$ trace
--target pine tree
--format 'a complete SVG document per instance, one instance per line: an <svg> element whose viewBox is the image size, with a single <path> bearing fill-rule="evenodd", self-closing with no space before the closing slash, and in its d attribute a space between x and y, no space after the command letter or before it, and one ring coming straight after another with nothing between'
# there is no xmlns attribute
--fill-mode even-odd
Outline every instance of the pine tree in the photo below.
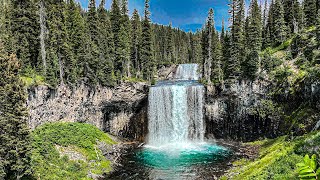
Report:
<svg viewBox="0 0 320 180"><path fill-rule="evenodd" d="M243 74L244 74L244 77L248 79L253 80L256 78L258 69L259 61L259 55L258 51L252 49L246 58L246 61Z"/></svg>
<svg viewBox="0 0 320 180"><path fill-rule="evenodd" d="M39 51L40 47L39 40L39 27L37 11L37 7L34 1L30 0L12 0L10 4L11 5L10 10L10 18L9 22L11 23L6 26L10 29L10 43L9 40L6 48L11 52L17 55L17 58L22 61L23 69L30 67L36 67L38 63Z"/></svg>
<svg viewBox="0 0 320 180"><path fill-rule="evenodd" d="M1 102L0 111L0 149L0 179L20 179L31 174L31 162L30 158L31 146L29 131L27 124L27 114L26 101L27 95L24 86L19 77L20 68L20 64L15 55L11 55L9 56L4 52L2 44L0 44L0 94L0 104Z"/></svg>
<svg viewBox="0 0 320 180"><path fill-rule="evenodd" d="M99 62L101 53L99 52L99 48L91 39L89 33L90 35L90 33L87 22L85 26L87 31L86 32L85 38L86 38L85 44L85 48L83 60L81 59L80 61L83 68L83 76L86 82L91 85L95 85L99 83L99 78L97 72L101 70L101 67L98 66L100 65Z"/></svg>
<svg viewBox="0 0 320 180"><path fill-rule="evenodd" d="M244 30L244 40L246 53L248 48L248 47L250 43L249 34L250 33L249 30L249 26L251 17L249 16L248 15L245 19Z"/></svg>
<svg viewBox="0 0 320 180"><path fill-rule="evenodd" d="M131 70L130 51L131 31L130 20L128 14L128 1L126 0L122 0L121 6L122 4L121 12L122 16L121 20L120 35L120 45L121 49L119 49L120 51L120 56L122 64L122 74L126 77L131 77Z"/></svg>
<svg viewBox="0 0 320 180"><path fill-rule="evenodd" d="M45 2L44 0L40 0L39 3L40 9L39 7L39 12L40 30L40 44L41 50L42 68L43 74L46 75L47 68L46 45L47 36L48 32L46 22L46 13Z"/></svg>
<svg viewBox="0 0 320 180"><path fill-rule="evenodd" d="M213 51L213 65L211 78L214 83L221 83L223 82L223 78L222 61L222 47L221 43L219 39L219 34L215 29L213 37L213 47L212 45Z"/></svg>
<svg viewBox="0 0 320 180"><path fill-rule="evenodd" d="M138 12L136 8L133 13L131 21L132 25L132 33L131 52L131 62L133 66L133 73L135 74L136 78L140 78L141 72L139 64L140 64L141 58L140 60L141 54L141 47L140 42L141 44L142 29L140 17Z"/></svg>
<svg viewBox="0 0 320 180"><path fill-rule="evenodd" d="M178 38L179 38L178 42L182 42L179 45L177 57L178 57L178 59L177 63L181 64L182 63L189 63L188 60L189 62L189 57L188 53L189 49L189 43L187 43L188 41L188 36L180 30L179 29Z"/></svg>
<svg viewBox="0 0 320 180"><path fill-rule="evenodd" d="M98 45L99 37L98 39L98 34L97 29L98 31L97 24L97 19L96 4L95 0L90 0L89 3L88 9L88 13L87 20L90 33L90 36L92 40L93 40L96 45Z"/></svg>
<svg viewBox="0 0 320 180"><path fill-rule="evenodd" d="M6 1L1 1L0 4L0 12L3 12L1 13L0 14L0 44L1 42L3 43L7 41L8 40L8 36L10 31L9 27L8 29L10 22L10 7L8 2Z"/></svg>
<svg viewBox="0 0 320 180"><path fill-rule="evenodd" d="M306 27L308 27L312 26L316 24L317 10L317 4L316 0L304 0L304 11L305 17Z"/></svg>
<svg viewBox="0 0 320 180"><path fill-rule="evenodd" d="M121 67L119 72L121 73L121 77L129 77L131 76L130 71L130 41L129 37L128 32L124 25L123 24L120 28L119 35L119 45L121 45L117 48L119 55L119 57L122 63L121 62Z"/></svg>
<svg viewBox="0 0 320 180"><path fill-rule="evenodd" d="M214 33L214 12L212 8L209 11L207 21L204 29L202 35L202 48L203 56L202 69L204 80L209 83L211 83L211 78L213 55L212 49L213 45L212 45Z"/></svg>
<svg viewBox="0 0 320 180"><path fill-rule="evenodd" d="M105 8L105 0L101 0L98 10L98 20L97 24L98 28L98 36L99 42L98 47L99 45L100 59L99 63L98 74L99 82L104 86L113 86L115 81L114 77L113 60L114 47L112 30L111 29L111 23L107 14L107 12Z"/></svg>
<svg viewBox="0 0 320 180"><path fill-rule="evenodd" d="M228 62L231 58L231 37L230 32L227 31L225 34L222 45L222 67L224 74L224 79L227 79L229 74L228 75L228 70L229 62Z"/></svg>
<svg viewBox="0 0 320 180"><path fill-rule="evenodd" d="M262 40L262 49L264 49L270 46L271 46L272 41L271 37L271 33L273 30L273 15L274 1L272 0L270 5L268 13L267 12L267 0L266 0L265 5L265 12L264 10L265 16L264 21L265 23L263 31Z"/></svg>
<svg viewBox="0 0 320 180"><path fill-rule="evenodd" d="M120 36L121 22L122 18L118 0L114 0L112 1L111 12L111 19L110 17L111 23L112 31L114 39L114 45L115 49L114 58L114 69L118 80L121 79L122 68L121 55L121 51L123 51L119 48L121 47L120 42Z"/></svg>
<svg viewBox="0 0 320 180"><path fill-rule="evenodd" d="M248 37L247 39L248 43L248 47L249 51L260 51L261 49L262 39L261 41L262 31L262 27L261 10L258 4L257 0L252 0L251 2L250 9L250 13L248 17L248 27L247 31Z"/></svg>
<svg viewBox="0 0 320 180"><path fill-rule="evenodd" d="M174 29L172 28L172 24L170 23L168 30L168 44L167 49L168 55L167 53L168 58L168 62L167 62L168 64L177 63L176 53L175 44Z"/></svg>
<svg viewBox="0 0 320 180"><path fill-rule="evenodd" d="M318 10L317 23L317 32L316 30L317 34L317 37L318 47L320 47L320 9Z"/></svg>
<svg viewBox="0 0 320 180"><path fill-rule="evenodd" d="M81 9L80 5L77 5L74 0L70 0L67 5L66 12L66 28L67 34L69 38L68 40L68 44L72 53L74 57L73 59L69 60L69 61L66 74L67 74L66 78L68 82L75 83L79 78L84 76L83 72L84 66L83 68L83 64L86 60L84 56L86 38L85 25L85 21L83 17L81 15Z"/></svg>
<svg viewBox="0 0 320 180"><path fill-rule="evenodd" d="M270 32L271 35L273 35L272 38L271 38L274 43L274 45L278 45L282 43L286 40L287 34L287 28L285 24L284 15L284 10L282 5L281 0L275 0L275 2L271 12L273 17L277 17L278 18L273 18L273 23L272 21L273 26L272 30Z"/></svg>
<svg viewBox="0 0 320 180"><path fill-rule="evenodd" d="M247 53L246 61L244 61L242 65L242 69L243 77L247 79L254 80L256 76L256 73L258 69L259 60L259 56L258 53L261 49L262 23L261 14L261 10L258 4L257 0L252 0L250 4L249 15L247 18L246 38L247 44Z"/></svg>
<svg viewBox="0 0 320 180"><path fill-rule="evenodd" d="M244 50L244 1L242 0L233 0L230 6L231 10L230 12L231 14L231 23L232 21L231 30L231 56L228 60L228 67L226 73L226 77L231 81L237 80L240 76L241 74L240 69L241 71L241 64L244 60L245 51Z"/></svg>
<svg viewBox="0 0 320 180"><path fill-rule="evenodd" d="M191 47L191 54L190 59L191 57L191 63L196 63L200 64L202 60L202 58L201 53L202 55L201 46L201 32L198 31L194 34L190 33L190 37L191 41L190 39Z"/></svg>
<svg viewBox="0 0 320 180"><path fill-rule="evenodd" d="M228 31L226 31L225 26L224 18L222 21L220 38L221 50L221 66L223 73L224 71L224 75L225 75L226 67L226 63L229 57L228 55L230 51L229 46ZM223 75L223 79L225 79L225 76L224 77Z"/></svg>
<svg viewBox="0 0 320 180"><path fill-rule="evenodd" d="M47 41L48 47L48 53L47 72L46 77L49 84L55 87L59 83L63 84L66 77L69 77L69 71L68 67L72 67L75 63L73 57L74 59L72 52L68 43L68 37L66 23L66 17L65 13L66 5L63 0L55 1L52 0L47 2L50 10L48 12L48 18L51 21L47 21L49 33L48 42Z"/></svg>
<svg viewBox="0 0 320 180"><path fill-rule="evenodd" d="M286 23L286 24L290 30L290 33L297 33L302 22L302 17L300 4L298 0L284 0L283 4L284 8L284 19Z"/></svg>
<svg viewBox="0 0 320 180"><path fill-rule="evenodd" d="M149 81L149 82L153 81L153 76L155 65L154 59L153 56L152 37L152 32L150 20L149 1L150 0L146 0L145 3L145 7L144 18L142 28L142 41L141 46L141 70L143 73L143 78Z"/></svg>
<svg viewBox="0 0 320 180"><path fill-rule="evenodd" d="M295 1L295 3L293 5L293 9L294 19L293 23L294 31L292 32L297 33L300 31L304 28L303 17L303 11L301 3L299 1Z"/></svg>
<svg viewBox="0 0 320 180"><path fill-rule="evenodd" d="M82 63L84 76L89 83L95 85L99 83L99 74L102 74L102 68L100 64L102 57L103 59L102 54L99 50L99 45L100 41L98 31L98 19L96 5L95 0L90 0L89 3L87 16L85 24L86 37L85 48L85 58L84 58L86 61Z"/></svg>
<svg viewBox="0 0 320 180"><path fill-rule="evenodd" d="M268 17L267 19L268 11L268 0L265 0L263 10L262 24L263 28L265 28L267 23Z"/></svg>
<svg viewBox="0 0 320 180"><path fill-rule="evenodd" d="M222 47L224 43L224 39L226 35L225 24L224 19L222 19L221 29L220 38L221 43Z"/></svg>

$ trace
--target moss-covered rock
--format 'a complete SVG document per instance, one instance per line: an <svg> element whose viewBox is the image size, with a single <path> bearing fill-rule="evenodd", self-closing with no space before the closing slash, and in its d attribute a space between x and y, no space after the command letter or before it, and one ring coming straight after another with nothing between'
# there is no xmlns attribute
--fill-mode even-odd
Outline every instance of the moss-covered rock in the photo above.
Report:
<svg viewBox="0 0 320 180"><path fill-rule="evenodd" d="M32 132L33 144L32 159L32 163L34 174L34 178L39 179L82 179L90 179L94 176L100 176L107 173L111 170L110 162L103 156L101 151L96 145L101 142L111 145L116 143L109 136L90 124L72 123L50 123L39 127Z"/></svg>

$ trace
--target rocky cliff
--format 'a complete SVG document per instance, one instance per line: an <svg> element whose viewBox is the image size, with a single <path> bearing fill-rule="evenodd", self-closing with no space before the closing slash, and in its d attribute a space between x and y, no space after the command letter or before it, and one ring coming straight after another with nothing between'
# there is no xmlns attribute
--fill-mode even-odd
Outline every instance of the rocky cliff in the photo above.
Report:
<svg viewBox="0 0 320 180"><path fill-rule="evenodd" d="M208 137L212 136L218 138L246 141L255 140L261 138L274 138L283 134L291 133L300 135L319 128L317 123L320 119L320 84L315 83L309 84L301 84L299 88L293 92L288 89L291 87L285 87L280 91L276 85L265 81L242 81L227 87L221 88L221 86L207 86L206 95L205 113L206 125L206 133Z"/></svg>
<svg viewBox="0 0 320 180"><path fill-rule="evenodd" d="M27 91L29 95L27 105L29 109L29 120L28 122L31 129L48 122L55 122L59 121L70 122L82 122L92 124L102 130L119 137L143 140L147 130L147 96L148 86L144 83L123 83L115 88L99 87L101 86L91 87L87 86L84 84L72 88L62 85L54 89L52 89L46 86L39 86L31 88Z"/></svg>

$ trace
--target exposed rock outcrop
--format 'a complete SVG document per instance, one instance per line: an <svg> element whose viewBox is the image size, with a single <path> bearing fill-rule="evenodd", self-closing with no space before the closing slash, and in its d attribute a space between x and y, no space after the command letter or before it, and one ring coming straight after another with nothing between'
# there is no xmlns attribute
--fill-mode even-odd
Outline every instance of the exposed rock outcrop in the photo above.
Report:
<svg viewBox="0 0 320 180"><path fill-rule="evenodd" d="M147 117L147 96L148 86L144 83L123 83L115 88L99 87L101 86L91 87L82 84L73 88L62 85L55 89L52 89L46 86L38 86L28 90L29 95L27 105L29 109L29 125L31 130L44 123L61 121L66 122L81 122L93 124L100 129L111 133L111 134L125 138L129 138L143 140L146 133Z"/></svg>
<svg viewBox="0 0 320 180"><path fill-rule="evenodd" d="M320 102L320 86L317 84L303 84L299 87L304 87L297 90L293 93L289 91L289 88L283 88L284 93L272 94L275 90L275 85L269 82L261 81L250 82L242 81L223 89L219 86L207 86L205 110L206 126L206 130L207 136L213 136L216 138L220 138L245 141L250 141L262 138L274 138L280 135L292 132L298 135L311 131L316 125L319 120ZM300 127L302 123L305 127Z"/></svg>
<svg viewBox="0 0 320 180"><path fill-rule="evenodd" d="M267 91L267 85L260 82L247 82L243 81L238 84L232 84L229 88L222 89L218 87L210 86L207 87L207 98L205 106L205 110L206 124L207 136L212 135L217 138L226 138L240 140L245 140L253 138L256 136L262 135L263 132L269 130L269 122L263 122L253 121L253 118L249 118L250 109L258 104L260 100L264 98Z"/></svg>

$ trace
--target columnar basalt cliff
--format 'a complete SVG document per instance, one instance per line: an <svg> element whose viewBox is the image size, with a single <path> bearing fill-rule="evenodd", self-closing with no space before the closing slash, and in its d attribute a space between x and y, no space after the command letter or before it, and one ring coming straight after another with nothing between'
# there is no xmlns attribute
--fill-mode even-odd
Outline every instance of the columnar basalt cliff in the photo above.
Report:
<svg viewBox="0 0 320 180"><path fill-rule="evenodd" d="M250 115L252 108L257 106L266 96L268 85L262 82L247 82L243 81L232 85L223 89L219 86L207 86L207 96L205 108L205 113L207 132L207 136L213 135L216 138L224 138L240 140L246 140L267 134L271 136L276 134L274 133L280 126L279 122L272 122L272 120L267 118L263 121Z"/></svg>
<svg viewBox="0 0 320 180"><path fill-rule="evenodd" d="M61 121L66 122L82 122L92 124L100 129L116 136L138 140L143 140L146 133L147 123L147 96L148 86L144 83L123 83L115 88L99 87L101 86L91 87L82 84L73 88L61 85L55 89L51 89L46 86L37 86L28 90L29 95L27 105L29 109L29 125L31 130L44 123Z"/></svg>
<svg viewBox="0 0 320 180"><path fill-rule="evenodd" d="M299 135L309 132L318 128L320 117L320 85L315 83L309 84L301 84L299 89L292 93L289 91L289 87L284 87L281 93L274 93L277 88L271 82L259 81L251 82L242 81L223 89L219 86L207 86L205 113L207 137L211 137L236 140L247 141L255 140L261 138L273 138L283 134L291 133Z"/></svg>

